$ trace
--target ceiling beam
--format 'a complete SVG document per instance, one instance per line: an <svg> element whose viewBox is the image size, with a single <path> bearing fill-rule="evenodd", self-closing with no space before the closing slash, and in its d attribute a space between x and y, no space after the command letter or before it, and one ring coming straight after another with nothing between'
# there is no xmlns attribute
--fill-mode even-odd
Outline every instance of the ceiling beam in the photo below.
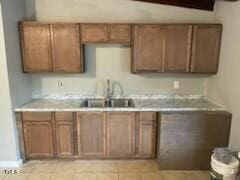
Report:
<svg viewBox="0 0 240 180"><path fill-rule="evenodd" d="M136 1L147 2L151 3L155 3L169 5L185 7L190 8L206 10L213 11L214 7L214 0L133 0Z"/></svg>

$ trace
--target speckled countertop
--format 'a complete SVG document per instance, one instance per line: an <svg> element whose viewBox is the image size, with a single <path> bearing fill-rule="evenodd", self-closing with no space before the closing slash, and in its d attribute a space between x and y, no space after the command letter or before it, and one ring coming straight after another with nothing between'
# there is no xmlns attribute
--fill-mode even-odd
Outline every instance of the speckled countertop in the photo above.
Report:
<svg viewBox="0 0 240 180"><path fill-rule="evenodd" d="M56 96L41 96L35 97L32 101L25 104L15 109L16 112L46 112L44 111L54 112L65 111L74 112L85 111L83 112L98 111L158 111L162 112L177 111L221 111L225 110L225 109L209 101L201 95L192 95L178 96L174 95L169 96L157 95L143 95L139 96L133 95L124 98L129 98L133 99L135 107L123 108L117 108L107 107L95 108L83 107L82 105L85 99L89 98L93 98L93 96L80 96L82 97L71 96L67 96L60 96L62 97Z"/></svg>

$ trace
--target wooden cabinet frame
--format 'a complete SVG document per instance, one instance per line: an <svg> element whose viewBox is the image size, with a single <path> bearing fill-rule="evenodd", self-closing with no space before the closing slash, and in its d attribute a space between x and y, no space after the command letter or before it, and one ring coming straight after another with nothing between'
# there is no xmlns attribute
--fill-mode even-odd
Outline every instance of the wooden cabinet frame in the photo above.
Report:
<svg viewBox="0 0 240 180"><path fill-rule="evenodd" d="M136 113L134 112L111 112L107 113L107 156L109 156L111 158L130 158L135 156L136 150ZM128 134L122 134L118 136L124 136L126 135L126 141L128 137L129 143L129 147L128 148L129 152L123 152L127 154L121 154L121 152L113 152L112 151L113 144L111 143L111 139L113 134L111 133L115 133L111 131L112 129L112 125L111 121L115 121L117 119L112 119L111 116L129 116L130 126L129 128L131 128L130 136L127 136ZM121 121L125 121L125 119L121 119ZM123 144L122 149L124 146ZM115 138L117 136L116 134ZM117 149L113 148L114 149L116 150ZM128 127L123 127L126 128ZM124 149L125 150L126 146ZM123 128L122 126L121 128Z"/></svg>
<svg viewBox="0 0 240 180"><path fill-rule="evenodd" d="M45 72L64 73L84 73L83 51L83 47L81 44L80 31L81 33L80 24L76 23L41 23L29 21L29 22L25 21L20 23L20 37L22 53L22 57L23 71L25 73L41 73ZM45 28L47 32L41 32L48 43L43 43L40 47L44 49L41 51L34 50L30 51L28 47L35 43L33 38L28 38L32 41L30 45L26 43L26 38L24 32L25 28L34 28L40 27ZM58 37L62 36L61 38L55 39L55 32L57 32L56 28L60 29L60 28L64 29L70 28L67 30L65 30L65 33L71 33L72 37L72 41L70 41L71 45L74 44L74 47L70 47L66 46L66 43L58 43L54 44L55 40L68 41L61 33L63 32L58 33ZM37 56L39 59L39 61L48 61L48 66L43 69L39 68L36 64L31 64L32 59L36 59L30 56ZM71 63L68 62L69 57L61 57L64 55L56 54L57 49L62 54L62 48L72 53L68 53L67 56L70 55L71 57ZM63 64L60 70L59 68L61 66L56 66L56 61L60 60L59 59L63 61L57 64ZM46 54L43 50L48 51L48 55L46 59ZM35 41L38 45L40 41L41 42L41 39ZM30 31L29 33L33 33L34 36L34 32ZM74 65L70 64L74 62ZM57 60L57 55L59 56Z"/></svg>
<svg viewBox="0 0 240 180"><path fill-rule="evenodd" d="M131 38L132 40L131 34L131 30L132 26L128 24L107 24L93 23L91 23L86 24L81 24L81 34L82 44L95 43L93 44L104 43L111 43L116 44L114 43L121 44L131 44ZM91 34L91 30L92 30L92 34L88 35L88 31L90 31Z"/></svg>
<svg viewBox="0 0 240 180"><path fill-rule="evenodd" d="M31 158L38 157L38 158L45 157L54 157L54 150L53 133L53 127L51 123L52 122L43 121L45 122L31 122L29 121L24 123L24 131L25 137L24 135L25 141L25 147L29 147L29 148L26 148L26 153L27 157ZM51 143L49 145L49 153L34 153L30 152L30 146L30 142L29 138L31 138L29 132L28 127L33 126L35 125L36 126L45 126L47 127L49 131L49 135L48 139L51 139Z"/></svg>
<svg viewBox="0 0 240 180"><path fill-rule="evenodd" d="M137 140L136 149L137 149L136 153L137 157L144 158L154 158L156 154L157 126L157 113L155 112L140 112L138 113L137 114L137 134L136 138ZM147 153L146 150L146 149L143 148L147 148ZM147 137L147 142L146 140Z"/></svg>
<svg viewBox="0 0 240 180"><path fill-rule="evenodd" d="M158 165L161 170L209 170L210 167L211 155L215 147L227 147L228 145L231 126L231 114L227 112L221 111L201 111L197 112L191 111L193 112L166 112L159 114L159 118L158 123L162 124L158 128L158 152L157 159Z"/></svg>
<svg viewBox="0 0 240 180"><path fill-rule="evenodd" d="M50 39L51 37L50 28L49 24L39 23L30 23L22 22L24 23L20 23L19 28L20 26L20 41L22 52L21 50L22 60L22 64L23 72L25 73L30 72L28 73L48 72L52 71L53 66L52 61L51 41ZM38 47L39 46L39 42L38 36L30 38L28 41L30 41L30 46L27 42L27 37L26 39L25 35L30 35L32 32L33 36L34 36L36 32L35 32L37 29L40 34L41 31L41 42L44 38L46 42L45 42ZM35 67L36 65L35 61L36 61L35 57L39 58L42 62L40 63L40 67ZM29 28L28 33L24 32L24 28ZM35 56L33 57L30 56Z"/></svg>
<svg viewBox="0 0 240 180"><path fill-rule="evenodd" d="M20 30L22 50L22 59L24 72L53 72L76 73L84 73L83 48L84 44L93 43L113 43L130 45L131 49L131 72L134 73L165 73L216 73L218 69L221 39L221 33L222 25L218 24L136 24L84 23L49 23L27 22L22 22L20 25ZM70 63L64 58L63 62L59 63L60 69L57 69L56 63L54 63L54 58L56 58L61 53L61 44L54 49L60 53L58 54L54 50L53 27L58 25L64 27L79 26L79 35L75 35L79 42L79 49L80 55L77 53L69 53L71 54L75 54L75 57L80 56L78 64L72 57ZM46 43L41 45L42 51L39 52L39 56L37 56L35 51L31 52L31 50L28 51L28 57L26 50L28 46L31 48L30 44L25 44L23 28L25 27L36 27L49 28L48 32L43 32ZM31 66L31 56L36 56L39 60L44 59L44 63L42 64L42 68ZM144 37L137 32L148 26L156 29L149 32L149 41ZM203 55L198 47L199 43L204 48L204 43L210 39L213 45L206 49L211 49ZM197 33L209 27L210 37L198 43L198 36L205 38L204 37L204 32L200 35ZM172 33L177 39L175 43L171 35L168 37L169 30L176 31L176 33ZM34 40L30 40L30 43L38 47L38 43L35 43ZM64 63L69 64L70 68L65 70ZM76 52L76 46L75 51L68 47L68 52ZM71 65L74 61L79 68ZM67 41L69 40L63 37L60 41ZM186 26L186 32L182 31ZM171 44L176 47L175 48L171 48ZM215 37L216 44L213 43ZM72 44L76 44L76 42L71 42ZM30 29L28 33L32 33ZM183 36L186 38L178 38ZM169 48L167 43L169 43L170 47ZM70 33L74 31L69 30ZM145 35L148 33L146 30Z"/></svg>
<svg viewBox="0 0 240 180"><path fill-rule="evenodd" d="M106 113L104 112L79 112L81 113L77 113L77 121L76 125L77 137L77 142L78 156L81 158L104 158L106 155ZM93 145L90 143L94 143L92 142L88 142L91 144L82 144L87 142L82 142L82 139L85 138L81 136L85 134L82 134L81 127L83 122L81 122L83 118L80 116L86 116L89 118L89 122L92 123L95 121L90 122L94 115L95 116L100 116L97 118L101 118L102 119L97 119L97 121L101 121L100 123L102 127L98 127L102 134L102 137L99 137L98 141L103 141L98 143L101 143L102 148L100 151L96 152L84 152L84 150L82 150L86 148L92 150L96 148L91 146ZM98 129L90 129L90 128L86 131L89 131L91 134L91 131L95 131ZM84 119L86 124L87 119ZM86 126L90 126L89 124ZM93 135L96 136L97 134ZM96 143L98 142L94 142ZM101 128L103 129L100 129Z"/></svg>
<svg viewBox="0 0 240 180"><path fill-rule="evenodd" d="M99 159L134 158L140 159L142 158L147 159L155 157L156 131L155 132L156 120L156 113L150 112L80 112L76 113L68 112L25 112L23 113L17 113L21 151L21 155L23 159L65 158L71 158L90 159L95 158ZM48 126L48 130L45 127L45 131L49 131L51 137L46 138L51 141L50 147L52 147L50 153L40 154L29 154L28 149L32 147L28 147L28 139L30 138L27 127L35 124L39 126ZM126 153L121 156L121 151L116 154L112 153L111 134L115 134L113 138L118 138L118 135L123 137L119 139L124 143L119 147L124 147L125 138L129 139L126 145L129 151L122 150ZM89 137L85 136L91 135L91 131L95 132L97 130L101 130L101 136L99 141L88 143ZM115 131L122 127L122 132L128 128L127 132L120 135L116 134ZM91 143L98 143L101 142L102 149L99 149L100 146L94 145L91 148ZM151 142L142 141L143 136L148 139L152 136ZM82 132L81 126L85 126L83 127L88 131ZM148 146L147 150L142 149L144 145ZM110 131L113 126L116 130ZM152 153L148 152L150 148L152 151ZM94 124L99 121L99 125ZM94 134L97 138L99 134ZM118 128L118 124L122 126ZM148 147L152 145L155 147ZM102 129L95 129L100 128Z"/></svg>
<svg viewBox="0 0 240 180"><path fill-rule="evenodd" d="M76 155L76 138L75 123L76 117L75 119L75 114L70 112L62 113L64 112L55 112L57 113L52 113L54 114L53 118L55 134L54 132L55 144L55 146L56 156L62 158L70 158ZM68 138L70 139L65 139Z"/></svg>

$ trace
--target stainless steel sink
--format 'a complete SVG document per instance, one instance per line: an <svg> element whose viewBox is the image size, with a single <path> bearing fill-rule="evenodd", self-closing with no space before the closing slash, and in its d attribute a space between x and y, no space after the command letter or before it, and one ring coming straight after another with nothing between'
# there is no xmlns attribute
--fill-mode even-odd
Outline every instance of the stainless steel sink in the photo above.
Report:
<svg viewBox="0 0 240 180"><path fill-rule="evenodd" d="M89 100L85 100L81 106L85 107L94 108L110 107L115 108L123 108L134 107L134 103L132 99L112 99L108 100L104 99L87 99Z"/></svg>

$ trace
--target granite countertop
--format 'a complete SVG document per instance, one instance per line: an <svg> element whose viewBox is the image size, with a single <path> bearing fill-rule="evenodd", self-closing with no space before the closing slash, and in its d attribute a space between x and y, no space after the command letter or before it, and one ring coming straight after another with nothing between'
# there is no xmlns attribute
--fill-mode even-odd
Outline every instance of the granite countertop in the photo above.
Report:
<svg viewBox="0 0 240 180"><path fill-rule="evenodd" d="M225 109L209 101L203 96L161 96L132 96L126 98L132 98L134 102L135 107L123 108L115 108L109 107L93 108L83 107L82 104L86 98L74 98L70 97L66 98L37 98L15 109L15 112L46 112L44 111L54 112L65 111L74 112L85 111L83 112L98 111L158 111L162 112L179 111L224 111Z"/></svg>

